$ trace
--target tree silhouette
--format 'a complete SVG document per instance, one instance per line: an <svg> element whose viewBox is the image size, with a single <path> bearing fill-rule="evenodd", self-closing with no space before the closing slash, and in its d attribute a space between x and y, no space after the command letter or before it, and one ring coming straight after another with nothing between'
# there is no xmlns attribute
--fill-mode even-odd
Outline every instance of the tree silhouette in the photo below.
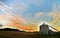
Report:
<svg viewBox="0 0 60 38"><path fill-rule="evenodd" d="M5 29L0 29L0 31L20 31L18 29L14 29L8 28L3 28Z"/></svg>
<svg viewBox="0 0 60 38"><path fill-rule="evenodd" d="M1 27L4 25L0 24L0 28Z"/></svg>

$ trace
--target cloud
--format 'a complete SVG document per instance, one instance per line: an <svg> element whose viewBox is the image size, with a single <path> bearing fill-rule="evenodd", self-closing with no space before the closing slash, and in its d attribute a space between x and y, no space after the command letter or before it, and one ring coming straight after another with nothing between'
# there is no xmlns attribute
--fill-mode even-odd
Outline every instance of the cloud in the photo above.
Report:
<svg viewBox="0 0 60 38"><path fill-rule="evenodd" d="M57 13L51 12L46 15L53 17L54 19L57 15Z"/></svg>
<svg viewBox="0 0 60 38"><path fill-rule="evenodd" d="M8 19L4 17L6 16L2 16L1 18L0 16L0 24L5 25L13 23Z"/></svg>
<svg viewBox="0 0 60 38"><path fill-rule="evenodd" d="M1 4L2 2L4 6L2 6L0 7L1 11L2 11L6 14L4 14L7 19L17 19L18 21L18 18L20 22L26 23L26 19L25 21L20 15L19 17L16 13L15 15L15 12L13 12L10 10L9 10L8 6L5 5L4 4L2 1ZM17 7L16 6L16 8L17 8Z"/></svg>
<svg viewBox="0 0 60 38"><path fill-rule="evenodd" d="M22 1L15 1L17 2L9 3L8 7L12 9L9 10L12 10L15 14L19 16L23 16L22 13L23 15L24 11L26 11L29 7L27 4Z"/></svg>
<svg viewBox="0 0 60 38"><path fill-rule="evenodd" d="M22 11L28 8L28 5L23 2L19 1L21 2L17 1L14 3L10 3L9 6L10 7L13 9L19 10Z"/></svg>
<svg viewBox="0 0 60 38"><path fill-rule="evenodd" d="M41 12L39 12L35 14L36 17L40 17L43 13Z"/></svg>
<svg viewBox="0 0 60 38"><path fill-rule="evenodd" d="M15 16L8 14L6 14L5 18L11 20L9 21L14 20L15 20L21 23L27 23L26 20L21 17Z"/></svg>
<svg viewBox="0 0 60 38"><path fill-rule="evenodd" d="M0 14L0 18L3 18L3 15Z"/></svg>

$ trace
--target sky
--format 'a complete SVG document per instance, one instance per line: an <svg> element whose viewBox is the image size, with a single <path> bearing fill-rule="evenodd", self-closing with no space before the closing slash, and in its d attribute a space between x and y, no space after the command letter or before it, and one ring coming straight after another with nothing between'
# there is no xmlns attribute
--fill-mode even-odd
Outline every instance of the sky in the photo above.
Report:
<svg viewBox="0 0 60 38"><path fill-rule="evenodd" d="M37 24L37 25L40 24L41 22L46 22L50 24L50 23L55 26L59 26L60 25L60 18L58 14L60 14L60 0L0 0L1 2L4 3L4 5L6 5L3 7L8 8L8 10L10 10L13 13L7 14L7 13L4 13L4 11L1 11L1 9L0 9L0 14L4 16L4 15L8 15L9 16L10 15L10 18L9 19L13 18L13 16L18 17L17 19L20 19L20 21L19 21L20 24L22 22L22 25L24 22L25 24L28 23L28 24L33 24L33 23ZM11 16L11 15L13 15ZM57 18L59 18L57 19ZM55 20L57 20L55 21ZM6 6L6 7L5 6ZM2 9L3 10L3 9ZM5 10L6 11L6 10ZM6 16L5 17L6 17ZM8 17L7 17L8 18ZM22 21L21 21L22 20Z"/></svg>

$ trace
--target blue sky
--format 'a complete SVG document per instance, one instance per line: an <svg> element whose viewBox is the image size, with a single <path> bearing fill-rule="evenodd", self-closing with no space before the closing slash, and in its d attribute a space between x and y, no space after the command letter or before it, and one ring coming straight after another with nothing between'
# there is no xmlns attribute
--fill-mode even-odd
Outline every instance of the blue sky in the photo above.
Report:
<svg viewBox="0 0 60 38"><path fill-rule="evenodd" d="M49 22L52 21L53 17L51 16L46 15L49 13L52 12L54 3L57 3L57 8L59 8L60 9L60 0L1 0L3 3L6 4L8 7L12 8L12 11L15 11L16 14L19 16L20 16L29 22L31 22L30 20L32 19L34 22L39 22L43 20L43 21L46 21ZM38 16L38 14L40 15ZM37 16L34 15L37 15ZM42 15L41 15L42 14ZM37 16L38 16L38 17Z"/></svg>

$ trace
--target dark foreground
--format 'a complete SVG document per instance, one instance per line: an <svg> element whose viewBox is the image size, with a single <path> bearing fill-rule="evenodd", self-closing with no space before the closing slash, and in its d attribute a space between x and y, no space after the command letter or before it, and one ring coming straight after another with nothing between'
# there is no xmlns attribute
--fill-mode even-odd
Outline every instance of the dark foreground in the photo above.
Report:
<svg viewBox="0 0 60 38"><path fill-rule="evenodd" d="M56 35L41 35L37 33L29 33L25 32L13 31L0 31L0 38L59 38L60 35L54 34Z"/></svg>

